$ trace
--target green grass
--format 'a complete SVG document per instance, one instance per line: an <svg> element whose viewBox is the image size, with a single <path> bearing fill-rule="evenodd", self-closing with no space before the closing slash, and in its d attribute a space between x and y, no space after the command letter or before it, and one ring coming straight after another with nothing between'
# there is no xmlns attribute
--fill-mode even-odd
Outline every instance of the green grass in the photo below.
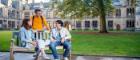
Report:
<svg viewBox="0 0 140 60"><path fill-rule="evenodd" d="M9 31L0 31L0 51L9 51L10 47L10 40L12 36L12 33Z"/></svg>
<svg viewBox="0 0 140 60"><path fill-rule="evenodd" d="M113 32L115 33L106 34L92 33L92 35L89 31L89 34L76 33L74 32L72 33L73 39L73 47L72 51L73 50L72 52L75 54L79 54L94 55L106 55L113 56L111 55L116 56L140 56L140 33L117 33Z"/></svg>
<svg viewBox="0 0 140 60"><path fill-rule="evenodd" d="M76 31L72 32L72 53L74 54L89 55L101 55L116 56L140 56L140 33L128 32L113 32L106 34L102 34L95 32L90 32L92 31L86 32L81 32ZM1 51L5 51L9 50L10 42L9 40L11 39L11 32L9 31L0 31L0 49Z"/></svg>

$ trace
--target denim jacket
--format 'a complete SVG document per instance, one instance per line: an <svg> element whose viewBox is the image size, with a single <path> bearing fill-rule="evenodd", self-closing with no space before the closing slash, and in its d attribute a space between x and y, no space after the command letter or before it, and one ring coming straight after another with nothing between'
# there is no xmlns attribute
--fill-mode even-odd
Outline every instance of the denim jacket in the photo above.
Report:
<svg viewBox="0 0 140 60"><path fill-rule="evenodd" d="M31 28L30 30L25 29L25 27L21 27L20 30L20 36L21 44L24 45L25 48L26 44L26 43L30 42L35 39L34 34Z"/></svg>

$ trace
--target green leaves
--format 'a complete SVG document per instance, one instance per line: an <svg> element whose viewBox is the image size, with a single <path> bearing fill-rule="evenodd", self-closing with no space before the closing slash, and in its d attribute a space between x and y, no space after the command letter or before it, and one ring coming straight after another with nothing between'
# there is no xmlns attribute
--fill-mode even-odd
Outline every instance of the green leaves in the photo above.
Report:
<svg viewBox="0 0 140 60"><path fill-rule="evenodd" d="M100 7L98 3L100 3L100 0L64 0L62 1L60 2L61 1L56 1L59 3L55 3L57 4L57 7L55 8L57 8L59 13L57 13L58 15L64 18L84 18L86 16L92 17L99 16L100 12L99 14L101 8L105 8L105 12L111 11L113 8L111 4L112 2L112 0L104 0L104 5L103 3L104 7Z"/></svg>

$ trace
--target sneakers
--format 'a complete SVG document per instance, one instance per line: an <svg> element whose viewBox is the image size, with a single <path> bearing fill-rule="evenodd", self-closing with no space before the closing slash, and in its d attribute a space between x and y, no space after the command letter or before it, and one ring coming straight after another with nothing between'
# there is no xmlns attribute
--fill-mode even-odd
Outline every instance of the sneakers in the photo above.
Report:
<svg viewBox="0 0 140 60"><path fill-rule="evenodd" d="M34 52L33 57L36 57L37 55L37 53L35 53ZM41 56L41 53L38 55Z"/></svg>
<svg viewBox="0 0 140 60"><path fill-rule="evenodd" d="M34 52L33 57L36 57L37 55L37 53L35 53Z"/></svg>
<svg viewBox="0 0 140 60"><path fill-rule="evenodd" d="M59 59L53 59L56 60L61 60Z"/></svg>
<svg viewBox="0 0 140 60"><path fill-rule="evenodd" d="M66 57L64 57L63 60L70 60ZM56 60L61 60L59 59L53 59Z"/></svg>
<svg viewBox="0 0 140 60"><path fill-rule="evenodd" d="M70 60L66 57L64 57L64 60Z"/></svg>
<svg viewBox="0 0 140 60"><path fill-rule="evenodd" d="M47 56L49 55L43 54L42 53L42 57L45 59L51 59Z"/></svg>

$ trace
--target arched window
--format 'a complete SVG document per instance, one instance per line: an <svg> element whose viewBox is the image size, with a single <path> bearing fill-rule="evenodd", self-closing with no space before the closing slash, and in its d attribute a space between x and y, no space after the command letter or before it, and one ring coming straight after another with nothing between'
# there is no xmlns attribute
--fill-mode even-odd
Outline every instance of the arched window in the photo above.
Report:
<svg viewBox="0 0 140 60"><path fill-rule="evenodd" d="M121 9L116 9L116 17L121 17Z"/></svg>

